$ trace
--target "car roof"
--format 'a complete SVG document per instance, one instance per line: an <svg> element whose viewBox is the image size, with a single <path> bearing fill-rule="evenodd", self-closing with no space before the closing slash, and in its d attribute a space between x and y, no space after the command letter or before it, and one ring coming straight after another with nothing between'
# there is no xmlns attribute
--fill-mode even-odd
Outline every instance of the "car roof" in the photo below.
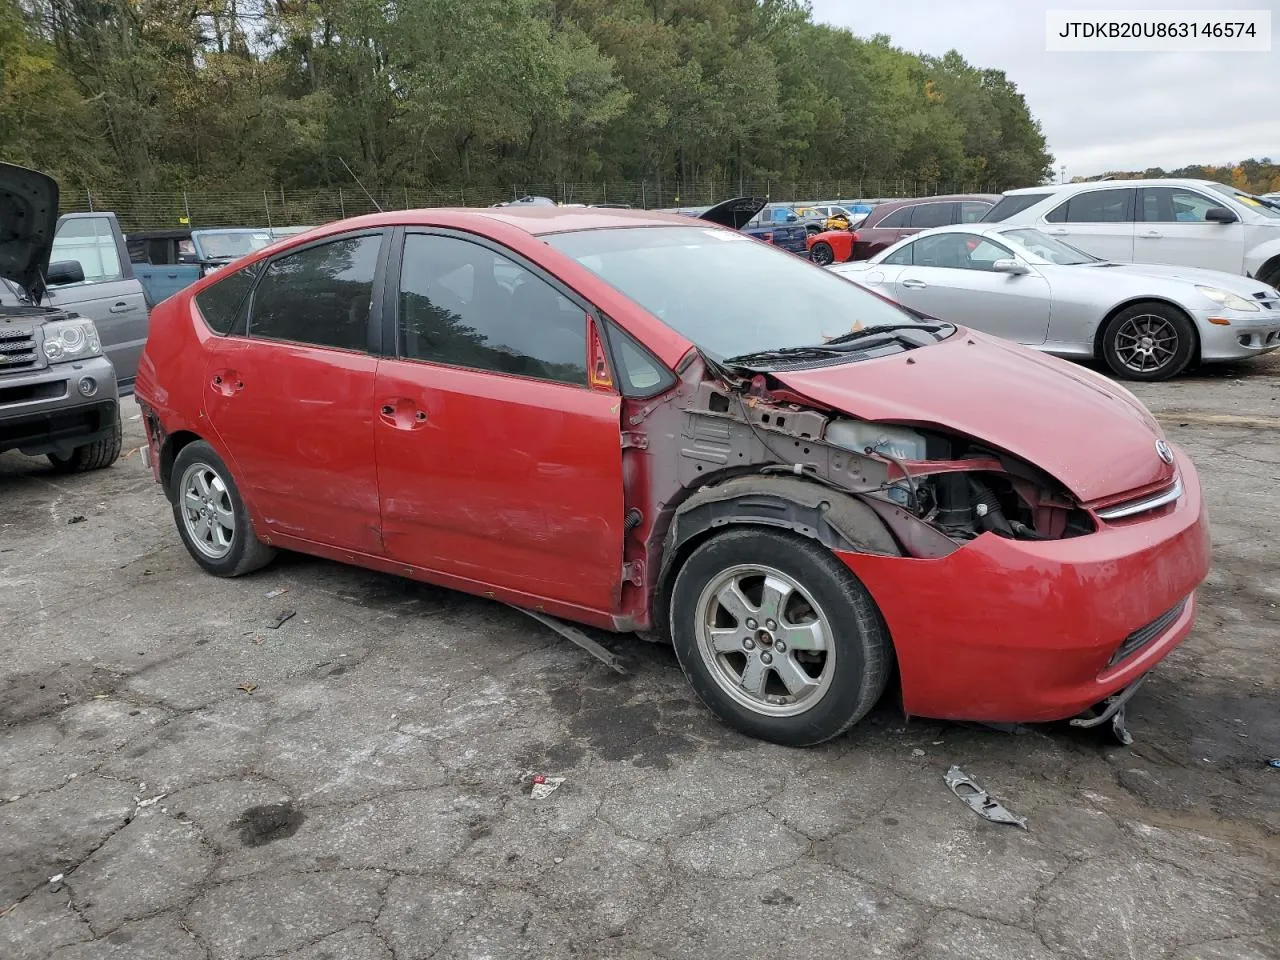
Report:
<svg viewBox="0 0 1280 960"><path fill-rule="evenodd" d="M687 225L700 222L689 215L608 208L577 208L532 205L523 207L475 208L462 207L391 211L359 219L372 221L368 225L410 225L415 224L430 225L438 222L440 218L476 217L500 222L536 236L566 231L648 226Z"/></svg>
<svg viewBox="0 0 1280 960"><path fill-rule="evenodd" d="M1013 189L1005 191L1004 196L1035 194L1052 194L1076 192L1095 188L1102 189L1112 188L1174 186L1220 187L1228 185L1214 181L1192 178L1154 178L1148 179L1130 178L1128 179L1100 180L1066 184L1050 184L1039 186Z"/></svg>
<svg viewBox="0 0 1280 960"><path fill-rule="evenodd" d="M873 211L886 209L897 208L903 206L929 202L981 201L996 202L1001 195L996 194L976 194L963 194L941 195L891 199L882 201L873 205Z"/></svg>

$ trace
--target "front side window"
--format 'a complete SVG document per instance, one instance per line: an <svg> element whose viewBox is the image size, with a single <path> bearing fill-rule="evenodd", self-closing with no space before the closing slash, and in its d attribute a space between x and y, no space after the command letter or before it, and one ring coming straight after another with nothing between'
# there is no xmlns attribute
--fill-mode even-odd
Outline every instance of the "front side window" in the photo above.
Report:
<svg viewBox="0 0 1280 960"><path fill-rule="evenodd" d="M1122 223L1131 221L1131 200L1135 191L1131 188L1089 191L1076 194L1053 210L1045 219L1051 222L1088 223Z"/></svg>
<svg viewBox="0 0 1280 960"><path fill-rule="evenodd" d="M52 246L50 262L77 261L83 270L85 282L90 283L120 280L123 276L119 253L111 221L107 216L69 218L59 224Z"/></svg>
<svg viewBox="0 0 1280 960"><path fill-rule="evenodd" d="M1220 201L1208 197L1200 193L1181 188L1159 187L1142 189L1143 198L1141 219L1145 222L1208 222L1205 215L1208 210L1221 205Z"/></svg>
<svg viewBox="0 0 1280 960"><path fill-rule="evenodd" d="M585 386L587 382L587 313L543 279L515 261L480 244L448 236L410 234L405 237L399 296L398 350L401 357Z"/></svg>
<svg viewBox="0 0 1280 960"><path fill-rule="evenodd" d="M693 226L660 226L573 231L545 236L549 245L573 259L712 356L724 359L757 351L818 344L857 328L918 323L915 317L836 273L739 234ZM802 304L804 309L779 309L779 304Z"/></svg>
<svg viewBox="0 0 1280 960"><path fill-rule="evenodd" d="M282 340L350 350L367 350L373 286L381 235L337 239L271 261L253 294L249 331L250 337Z"/></svg>
<svg viewBox="0 0 1280 960"><path fill-rule="evenodd" d="M948 225L952 222L954 204L944 202L920 204L911 208L910 227L924 229L941 226Z"/></svg>
<svg viewBox="0 0 1280 960"><path fill-rule="evenodd" d="M1009 250L981 236L964 233L943 233L922 238L914 243L913 263L917 266L962 269L991 270L994 261L1012 256Z"/></svg>
<svg viewBox="0 0 1280 960"><path fill-rule="evenodd" d="M913 249L916 243L908 243L883 259L883 263L888 265L907 266L911 265L913 261Z"/></svg>

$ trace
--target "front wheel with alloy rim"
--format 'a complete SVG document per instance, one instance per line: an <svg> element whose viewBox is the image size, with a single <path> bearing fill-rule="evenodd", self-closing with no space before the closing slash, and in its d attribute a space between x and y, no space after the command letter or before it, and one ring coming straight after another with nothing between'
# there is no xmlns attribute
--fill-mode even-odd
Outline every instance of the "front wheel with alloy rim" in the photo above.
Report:
<svg viewBox="0 0 1280 960"><path fill-rule="evenodd" d="M206 571L219 576L232 577L251 572L267 564L274 557L274 549L258 540L240 494L225 463L205 441L195 441L182 448L175 459L171 474L171 497L174 516L179 533L192 558Z"/></svg>
<svg viewBox="0 0 1280 960"><path fill-rule="evenodd" d="M1191 322L1181 311L1164 303L1139 303L1122 310L1108 322L1102 337L1102 357L1112 372L1121 378L1142 381L1159 381L1175 376L1188 366L1196 353L1196 337Z"/></svg>
<svg viewBox="0 0 1280 960"><path fill-rule="evenodd" d="M679 662L698 696L724 722L750 736L789 746L811 746L843 733L871 708L884 690L891 660L890 642L878 610L866 589L830 551L805 537L758 528L741 528L715 536L696 548L681 567L672 589L670 609L672 639Z"/></svg>
<svg viewBox="0 0 1280 960"><path fill-rule="evenodd" d="M814 244L810 252L810 259L816 264L825 266L834 262L834 252L832 246L825 241L821 241Z"/></svg>

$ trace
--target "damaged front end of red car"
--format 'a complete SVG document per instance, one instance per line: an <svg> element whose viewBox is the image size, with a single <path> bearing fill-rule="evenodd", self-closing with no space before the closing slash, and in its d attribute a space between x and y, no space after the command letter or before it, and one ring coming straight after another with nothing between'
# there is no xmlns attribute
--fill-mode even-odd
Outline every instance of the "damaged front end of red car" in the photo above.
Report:
<svg viewBox="0 0 1280 960"><path fill-rule="evenodd" d="M670 572L706 537L731 524L754 524L787 529L825 544L869 590L892 637L906 714L1004 724L1077 718L1087 725L1113 720L1147 672L1189 633L1195 619L1194 591L1208 572L1208 528L1194 466L1150 429L1148 417L1117 392L1101 401L1078 382L1068 389L1087 403L1126 404L1115 416L1128 419L1097 442L1109 454L1143 442L1146 451L1105 482L1094 469L1072 470L1073 488L1020 453L1038 449L1057 466L1067 462L1049 439L1011 434L1004 444L980 438L963 416L940 411L932 421L922 416L920 399L900 421L886 418L887 399L868 417L849 403L822 402L823 376L734 372L696 353L687 358L679 388L656 400L624 406L624 469L633 523L628 538L628 564L636 579L624 586L624 607L634 626L665 630ZM848 381L883 376L882 364L848 364ZM1082 426L1045 423L1044 433L1075 438ZM1080 414L1069 405L1058 413L1068 420ZM946 346L915 352L944 357ZM974 398L957 394L954 406L962 408Z"/></svg>

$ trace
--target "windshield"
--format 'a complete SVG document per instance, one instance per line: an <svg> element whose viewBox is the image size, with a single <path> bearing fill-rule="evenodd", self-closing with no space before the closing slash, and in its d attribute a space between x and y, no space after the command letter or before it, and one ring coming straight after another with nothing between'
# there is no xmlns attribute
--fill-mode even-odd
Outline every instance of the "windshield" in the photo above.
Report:
<svg viewBox="0 0 1280 960"><path fill-rule="evenodd" d="M240 257L266 247L272 239L268 232L236 231L200 231L192 235L198 240L203 257L210 260L231 259Z"/></svg>
<svg viewBox="0 0 1280 960"><path fill-rule="evenodd" d="M1058 265L1073 265L1100 262L1098 258L1047 235L1036 229L1025 228L1003 231L1000 235L1004 238L1010 240L1031 258Z"/></svg>
<svg viewBox="0 0 1280 960"><path fill-rule="evenodd" d="M855 330L884 325L920 323L913 316L834 273L746 236L719 229L673 226L574 231L543 238L719 360L763 350L818 344Z"/></svg>
<svg viewBox="0 0 1280 960"><path fill-rule="evenodd" d="M1211 185L1212 189L1228 197L1262 215L1272 219L1280 219L1280 210L1270 202L1227 185L1217 183Z"/></svg>

